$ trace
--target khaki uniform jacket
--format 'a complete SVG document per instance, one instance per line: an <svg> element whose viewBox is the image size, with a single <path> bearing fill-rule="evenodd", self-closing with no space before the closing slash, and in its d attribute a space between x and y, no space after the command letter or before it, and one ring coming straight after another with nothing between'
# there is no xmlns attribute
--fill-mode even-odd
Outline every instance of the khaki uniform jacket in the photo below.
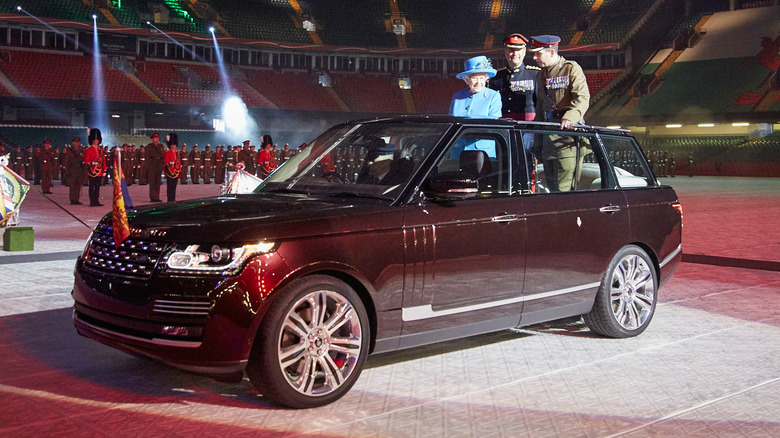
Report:
<svg viewBox="0 0 780 438"><path fill-rule="evenodd" d="M590 95L585 75L581 67L575 61L568 61L559 55L558 63L550 67L542 68L536 77L537 113L537 120L558 121L565 118L575 124L581 122L589 106ZM545 114L555 110L562 112L562 117L545 118Z"/></svg>

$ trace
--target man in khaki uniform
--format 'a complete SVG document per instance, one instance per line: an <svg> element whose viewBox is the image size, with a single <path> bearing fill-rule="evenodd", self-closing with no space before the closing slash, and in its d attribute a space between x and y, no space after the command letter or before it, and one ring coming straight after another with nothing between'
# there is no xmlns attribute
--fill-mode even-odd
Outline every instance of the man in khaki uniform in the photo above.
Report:
<svg viewBox="0 0 780 438"><path fill-rule="evenodd" d="M531 38L529 50L534 53L534 59L541 69L536 78L537 120L560 123L560 129L570 129L575 125L583 122L583 117L589 106L590 95L584 72L576 62L566 60L558 53L560 38L556 36L544 35ZM570 191L579 176L583 157L589 145L579 144L574 138L567 136L549 136L549 141L544 141L541 152L548 189L552 191Z"/></svg>

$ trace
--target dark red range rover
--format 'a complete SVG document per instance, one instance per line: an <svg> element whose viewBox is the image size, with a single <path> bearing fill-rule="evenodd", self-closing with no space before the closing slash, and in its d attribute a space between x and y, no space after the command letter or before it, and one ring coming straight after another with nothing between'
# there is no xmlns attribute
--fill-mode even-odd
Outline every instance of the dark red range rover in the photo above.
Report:
<svg viewBox="0 0 780 438"><path fill-rule="evenodd" d="M182 369L226 379L247 376L263 395L280 404L298 408L325 405L343 396L357 380L367 355L580 315L594 333L612 337L636 336L648 327L656 307L659 287L673 275L681 259L681 206L673 189L658 183L634 137L626 131L583 126L566 131L545 123L413 116L344 123L327 131L269 176L255 192L141 207L128 211L131 236L115 249L109 213L97 226L75 268L74 321L78 333L127 352L155 358Z"/></svg>

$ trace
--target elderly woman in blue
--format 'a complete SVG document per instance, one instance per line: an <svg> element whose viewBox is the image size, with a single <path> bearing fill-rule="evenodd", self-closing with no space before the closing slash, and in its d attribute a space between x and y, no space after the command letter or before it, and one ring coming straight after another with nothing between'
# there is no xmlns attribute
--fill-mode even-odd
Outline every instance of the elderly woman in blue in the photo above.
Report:
<svg viewBox="0 0 780 438"><path fill-rule="evenodd" d="M490 60L485 56L478 56L465 61L465 71L455 76L459 79L463 79L469 88L455 93L450 106L449 115L472 118L491 118L496 119L502 116L502 103L500 94L496 91L486 87L487 80L495 76L497 72L492 66Z"/></svg>

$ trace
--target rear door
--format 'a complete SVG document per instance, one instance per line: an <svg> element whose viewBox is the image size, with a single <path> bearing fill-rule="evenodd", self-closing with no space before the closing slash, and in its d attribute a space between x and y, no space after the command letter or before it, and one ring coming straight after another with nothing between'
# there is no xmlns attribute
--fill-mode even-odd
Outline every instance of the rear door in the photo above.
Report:
<svg viewBox="0 0 780 438"><path fill-rule="evenodd" d="M569 130L565 131L552 129L523 135L527 153L535 171L529 190L523 197L527 232L527 256L524 291L524 306L521 325L587 313L590 309L603 274L613 255L630 240L629 214L624 196L616 186L597 136L593 134ZM572 177L567 179L567 171Z"/></svg>

